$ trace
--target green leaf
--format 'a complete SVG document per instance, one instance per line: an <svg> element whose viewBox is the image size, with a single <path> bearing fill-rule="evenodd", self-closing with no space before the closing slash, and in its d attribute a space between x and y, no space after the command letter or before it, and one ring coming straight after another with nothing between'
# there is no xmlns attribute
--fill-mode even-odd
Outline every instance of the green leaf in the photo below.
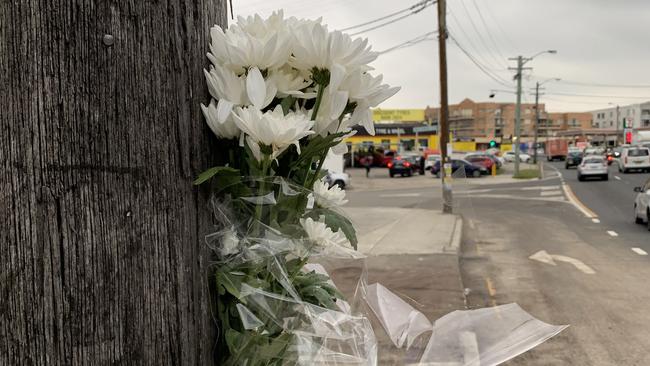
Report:
<svg viewBox="0 0 650 366"><path fill-rule="evenodd" d="M235 297L241 300L241 294L239 290L241 288L242 282L244 277L240 275L235 275L231 273L227 272L218 271L216 275L218 285L222 286L225 290Z"/></svg>
<svg viewBox="0 0 650 366"><path fill-rule="evenodd" d="M294 102L295 102L296 98L290 95L282 99L281 106L284 114L286 115L289 111Z"/></svg>
<svg viewBox="0 0 650 366"><path fill-rule="evenodd" d="M193 184L195 185L199 185L210 179L215 175L221 172L227 171L228 172L237 173L238 175L239 171L238 170L228 167L213 167L199 174L199 175L196 180L194 180Z"/></svg>

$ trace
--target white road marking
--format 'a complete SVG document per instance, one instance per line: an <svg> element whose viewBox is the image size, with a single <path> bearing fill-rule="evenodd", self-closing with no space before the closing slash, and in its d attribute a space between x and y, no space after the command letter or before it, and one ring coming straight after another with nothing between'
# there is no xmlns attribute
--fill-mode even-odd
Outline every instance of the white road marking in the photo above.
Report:
<svg viewBox="0 0 650 366"><path fill-rule="evenodd" d="M555 190L560 189L560 186L558 185L554 185L550 186L537 186L518 188L521 190Z"/></svg>
<svg viewBox="0 0 650 366"><path fill-rule="evenodd" d="M608 234L613 237L617 237L619 235L614 231L610 231L612 230L606 232L608 233Z"/></svg>
<svg viewBox="0 0 650 366"><path fill-rule="evenodd" d="M649 254L648 253L641 249L636 247L634 247L630 249L636 253L636 254L644 256Z"/></svg>
<svg viewBox="0 0 650 366"><path fill-rule="evenodd" d="M622 179L618 176L614 176L615 179L620 180Z"/></svg>
<svg viewBox="0 0 650 366"><path fill-rule="evenodd" d="M596 218L593 218L592 221L594 223L600 223L600 220Z"/></svg>
<svg viewBox="0 0 650 366"><path fill-rule="evenodd" d="M593 274L597 273L590 267L579 260L571 257L560 255L549 254L545 250L541 250L534 254L528 258L534 260L551 265L556 266L555 261L559 261L569 263L573 265L577 269L586 274Z"/></svg>
<svg viewBox="0 0 650 366"><path fill-rule="evenodd" d="M540 192L540 196L553 196L562 195L563 193L559 190L555 190L551 191L542 191Z"/></svg>
<svg viewBox="0 0 650 366"><path fill-rule="evenodd" d="M418 193L400 193L398 194L383 194L379 196L381 197L418 197L422 194Z"/></svg>
<svg viewBox="0 0 650 366"><path fill-rule="evenodd" d="M563 190L570 203L586 216L588 218L594 218L598 216L593 213L589 211L575 196L569 185L563 182L562 186Z"/></svg>

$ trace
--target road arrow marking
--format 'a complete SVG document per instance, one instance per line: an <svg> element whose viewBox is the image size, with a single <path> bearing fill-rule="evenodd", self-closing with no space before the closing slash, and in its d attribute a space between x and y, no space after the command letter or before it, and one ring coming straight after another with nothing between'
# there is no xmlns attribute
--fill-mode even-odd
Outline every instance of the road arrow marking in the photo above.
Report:
<svg viewBox="0 0 650 366"><path fill-rule="evenodd" d="M571 257L560 255L549 254L545 250L541 250L534 254L528 258L534 260L544 263L556 266L556 261L564 262L572 264L575 268L586 274L595 274L596 272L590 267L585 264L581 261L577 259Z"/></svg>
<svg viewBox="0 0 650 366"><path fill-rule="evenodd" d="M593 218L592 221L594 223L600 223L600 220L596 218Z"/></svg>
<svg viewBox="0 0 650 366"><path fill-rule="evenodd" d="M615 179L620 180L622 179L618 176L614 176Z"/></svg>
<svg viewBox="0 0 650 366"><path fill-rule="evenodd" d="M630 249L636 253L636 254L644 256L645 256L649 254L642 249L635 247L634 247Z"/></svg>
<svg viewBox="0 0 650 366"><path fill-rule="evenodd" d="M619 234L614 231L607 231L608 234L613 237L617 237L618 235Z"/></svg>

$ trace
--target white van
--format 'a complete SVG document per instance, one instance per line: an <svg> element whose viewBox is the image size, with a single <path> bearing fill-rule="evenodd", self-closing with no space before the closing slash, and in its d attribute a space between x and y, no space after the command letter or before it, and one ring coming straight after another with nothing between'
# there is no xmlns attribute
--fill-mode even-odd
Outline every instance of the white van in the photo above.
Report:
<svg viewBox="0 0 650 366"><path fill-rule="evenodd" d="M629 146L622 149L620 157L618 161L618 166L619 172L626 173L630 170L635 170L650 171L650 149L646 147L640 146Z"/></svg>

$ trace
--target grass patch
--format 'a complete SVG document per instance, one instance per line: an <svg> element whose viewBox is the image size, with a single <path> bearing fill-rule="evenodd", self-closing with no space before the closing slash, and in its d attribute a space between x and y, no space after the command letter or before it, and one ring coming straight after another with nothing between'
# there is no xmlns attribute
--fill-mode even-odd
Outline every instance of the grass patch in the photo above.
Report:
<svg viewBox="0 0 650 366"><path fill-rule="evenodd" d="M517 175L513 175L513 178L518 179L528 179L539 178L539 170L537 169L521 169Z"/></svg>

